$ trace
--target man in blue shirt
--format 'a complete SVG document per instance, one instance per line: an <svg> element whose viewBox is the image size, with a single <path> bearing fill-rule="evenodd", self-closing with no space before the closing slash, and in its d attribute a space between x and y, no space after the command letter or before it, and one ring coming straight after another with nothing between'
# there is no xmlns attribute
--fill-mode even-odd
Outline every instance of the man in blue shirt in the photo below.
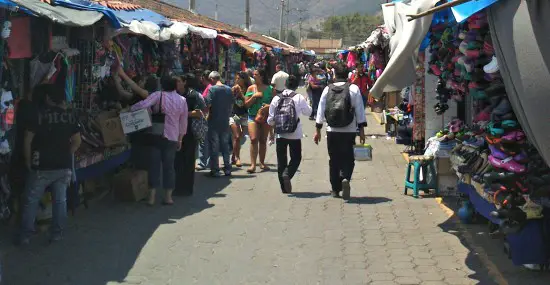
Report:
<svg viewBox="0 0 550 285"><path fill-rule="evenodd" d="M211 151L210 156L210 173L212 177L220 177L219 169L219 152L221 151L224 163L224 176L230 176L232 167L230 158L231 152L228 141L230 141L231 131L229 124L229 119L231 116L234 102L234 98L230 87L222 83L220 74L215 71L210 73L209 78L213 84L207 93L206 100L207 105L210 109L208 117L208 139Z"/></svg>

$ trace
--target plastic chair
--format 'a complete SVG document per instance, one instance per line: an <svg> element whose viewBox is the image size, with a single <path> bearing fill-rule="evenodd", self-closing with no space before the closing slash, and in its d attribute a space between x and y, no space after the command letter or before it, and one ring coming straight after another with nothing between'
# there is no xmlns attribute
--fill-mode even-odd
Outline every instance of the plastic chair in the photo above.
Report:
<svg viewBox="0 0 550 285"><path fill-rule="evenodd" d="M435 158L432 156L416 155L418 156L410 156L406 174L404 195L408 195L408 189L412 189L414 198L419 198L419 191L422 190L425 194L429 193L430 189L434 189L436 195L440 194L439 193L437 187L438 183L436 170L435 163ZM415 180L411 181L411 172L415 173L413 179ZM422 170L422 179L421 181L420 173Z"/></svg>

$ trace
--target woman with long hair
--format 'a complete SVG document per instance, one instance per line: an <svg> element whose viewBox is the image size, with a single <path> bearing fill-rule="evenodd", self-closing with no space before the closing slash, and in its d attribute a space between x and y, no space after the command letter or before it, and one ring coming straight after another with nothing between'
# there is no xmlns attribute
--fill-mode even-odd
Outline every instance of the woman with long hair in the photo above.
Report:
<svg viewBox="0 0 550 285"><path fill-rule="evenodd" d="M308 80L309 88L311 89L312 97L311 101L313 110L311 115L309 119L311 120L315 120L317 113L317 111L321 96L327 84L326 76L322 70L318 68L314 68L312 71L310 76Z"/></svg>
<svg viewBox="0 0 550 285"><path fill-rule="evenodd" d="M235 103L233 109L233 115L230 119L230 124L232 132L232 144L233 148L232 159L232 163L236 165L234 166L241 167L242 165L240 157L241 140L246 131L248 123L248 118L247 109L245 105L245 93L252 84L250 78L246 72L241 71L236 74L235 79L235 85L231 88L235 99Z"/></svg>
<svg viewBox="0 0 550 285"><path fill-rule="evenodd" d="M258 122L255 120L258 113L262 107L269 106L273 97L273 90L265 69L261 68L254 71L254 79L256 84L249 86L245 95L245 105L248 109L248 127L251 144L250 150L251 160L251 165L247 172L253 174L256 170L258 156L259 154L260 169L264 171L269 170L269 167L265 164L268 136L270 136L273 140L273 134L270 127L267 123L267 116L265 122Z"/></svg>
<svg viewBox="0 0 550 285"><path fill-rule="evenodd" d="M195 162L197 147L197 139L192 128L193 121L199 119L204 116L202 110L206 108L206 105L202 96L196 89L197 87L197 80L195 75L191 73L187 73L187 74L177 77L176 76L178 93L186 99L188 110L188 119L187 132L182 141L182 147L176 154L175 163L176 181L174 195L179 196L192 196L194 188Z"/></svg>

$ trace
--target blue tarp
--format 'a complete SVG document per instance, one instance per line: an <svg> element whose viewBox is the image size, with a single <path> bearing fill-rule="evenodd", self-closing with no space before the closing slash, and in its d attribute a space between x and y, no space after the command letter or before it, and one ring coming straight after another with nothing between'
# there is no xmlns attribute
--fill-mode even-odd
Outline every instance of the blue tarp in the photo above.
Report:
<svg viewBox="0 0 550 285"><path fill-rule="evenodd" d="M167 27L172 25L172 22L167 18L153 11L146 9L140 9L132 11L114 11L114 15L122 22L129 24L132 20L153 22L161 27Z"/></svg>
<svg viewBox="0 0 550 285"><path fill-rule="evenodd" d="M262 49L263 47L262 45L255 43L251 43L250 46L255 49L258 50Z"/></svg>
<svg viewBox="0 0 550 285"><path fill-rule="evenodd" d="M434 14L431 25L434 26L434 25L446 23L453 24L456 22L455 18L453 14L450 9L445 9ZM431 34L429 31L425 38L421 44L419 49L420 51L424 51L429 45Z"/></svg>
<svg viewBox="0 0 550 285"><path fill-rule="evenodd" d="M477 1L472 1L464 3L455 7L452 7L451 9L457 22L461 22L476 13L484 9L497 2L499 0L475 0ZM453 0L447 0L447 2L451 2Z"/></svg>
<svg viewBox="0 0 550 285"><path fill-rule="evenodd" d="M109 8L96 3L84 0L52 0L52 4L61 6L78 10L94 11L101 12L104 16L108 18L109 21L115 29L121 28L121 24L116 16L114 11Z"/></svg>
<svg viewBox="0 0 550 285"><path fill-rule="evenodd" d="M36 15L31 11L29 10L24 7L19 6L18 4L8 0L0 0L0 8L2 8L11 11L18 11L26 13L30 15Z"/></svg>

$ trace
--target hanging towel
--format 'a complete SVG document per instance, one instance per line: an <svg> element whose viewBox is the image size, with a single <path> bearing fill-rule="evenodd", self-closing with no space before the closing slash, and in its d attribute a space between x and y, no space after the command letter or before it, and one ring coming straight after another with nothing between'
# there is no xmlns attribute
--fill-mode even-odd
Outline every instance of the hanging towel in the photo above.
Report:
<svg viewBox="0 0 550 285"><path fill-rule="evenodd" d="M30 17L20 17L11 19L12 25L12 29L10 37L8 39L8 45L9 49L8 58L13 59L17 59L28 58L32 57L31 40Z"/></svg>

